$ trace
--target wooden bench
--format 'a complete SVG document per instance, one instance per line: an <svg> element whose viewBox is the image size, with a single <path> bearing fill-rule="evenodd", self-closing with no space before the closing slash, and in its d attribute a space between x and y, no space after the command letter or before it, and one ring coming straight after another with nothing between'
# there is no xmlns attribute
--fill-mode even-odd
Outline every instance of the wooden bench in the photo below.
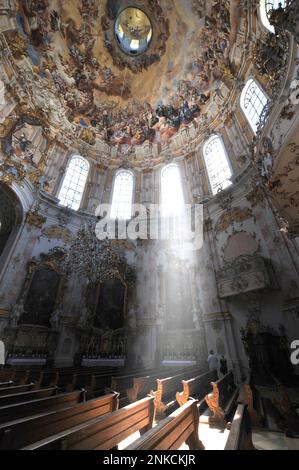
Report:
<svg viewBox="0 0 299 470"><path fill-rule="evenodd" d="M3 396L7 395L20 393L32 391L34 388L35 390L36 385L35 383L31 383L26 385L8 386L4 388L0 388L0 397Z"/></svg>
<svg viewBox="0 0 299 470"><path fill-rule="evenodd" d="M84 387L90 393L92 381L92 377L94 376L95 372L94 370L88 371L84 370L73 375L72 382L66 387L69 391L73 390ZM101 378L103 383L105 383L104 387L108 387L108 386L111 381L111 377L115 372L115 370L111 370L99 372L97 369L97 373L96 377Z"/></svg>
<svg viewBox="0 0 299 470"><path fill-rule="evenodd" d="M42 440L22 449L24 450L109 450L114 449L124 440L139 431L143 434L152 428L154 416L154 400L152 396L130 405L122 409L93 420L52 436L50 438Z"/></svg>
<svg viewBox="0 0 299 470"><path fill-rule="evenodd" d="M136 380L140 377L141 378L144 374L144 370L139 370L137 371L131 371L130 373L122 375L117 375L119 376L114 375L112 376L111 381L110 390L117 391L122 396L127 396L127 390L133 387L134 379ZM159 376L159 370L155 369L150 369L152 370L148 370L148 375L151 376L155 377L157 380L157 376Z"/></svg>
<svg viewBox="0 0 299 470"><path fill-rule="evenodd" d="M247 410L247 406L243 404L239 404L236 411L231 427L228 439L224 450L254 450L252 439L252 429L251 425L250 416Z"/></svg>
<svg viewBox="0 0 299 470"><path fill-rule="evenodd" d="M9 387L15 385L15 382L11 380L10 381L2 382L0 382L0 389Z"/></svg>
<svg viewBox="0 0 299 470"><path fill-rule="evenodd" d="M199 373L198 369L188 370L184 372L174 376L161 379L157 379L157 390L151 393L155 396L156 417L160 417L163 416L176 405L176 392L180 389L182 380L187 380L193 377Z"/></svg>
<svg viewBox="0 0 299 470"><path fill-rule="evenodd" d="M227 375L215 382L212 382L211 385L213 390L211 394L206 395L205 400L208 406L212 413L212 416L209 417L209 421L211 424L213 423L226 426L227 422L235 411L236 405L236 401L240 392L234 383L233 373L229 372Z"/></svg>
<svg viewBox="0 0 299 470"><path fill-rule="evenodd" d="M58 390L57 387L50 387L52 388L31 391L0 396L0 408L6 406L18 403L22 403L27 401L31 401L37 399L49 397L56 394Z"/></svg>
<svg viewBox="0 0 299 470"><path fill-rule="evenodd" d="M5 368L0 370L0 381L3 382L13 380L15 375L15 370L11 368Z"/></svg>
<svg viewBox="0 0 299 470"><path fill-rule="evenodd" d="M211 385L210 385L213 381L217 380L217 371L210 371L188 380L183 380L182 382L183 388L183 392L177 392L176 397L178 403L181 406L185 405L189 400L190 398L199 399L203 399L210 390Z"/></svg>
<svg viewBox="0 0 299 470"><path fill-rule="evenodd" d="M262 418L257 411L254 406L254 397L252 388L250 384L246 383L247 384L243 384L242 389L239 396L239 400L240 405L241 403L247 406L247 410L249 414L251 422L253 426L261 426L262 420Z"/></svg>
<svg viewBox="0 0 299 470"><path fill-rule="evenodd" d="M75 391L75 392L64 394L59 394L45 398L37 399L30 401L0 407L0 424L38 414L60 409L64 407L70 406L85 401L85 391Z"/></svg>
<svg viewBox="0 0 299 470"><path fill-rule="evenodd" d="M93 374L91 378L90 385L86 387L87 392L89 397L93 397L99 394L104 393L104 389L107 392L115 391L119 391L114 387L115 383L113 383L113 378L117 378L120 376L131 375L129 376L135 375L133 376L143 373L144 375L144 370L140 370L140 368L134 369L125 371L124 369L120 369L115 374L115 370L112 374L103 373Z"/></svg>
<svg viewBox="0 0 299 470"><path fill-rule="evenodd" d="M51 412L39 417L32 417L0 425L0 449L5 450L16 450L29 445L39 440L44 439L54 434L61 432L78 425L83 424L91 420L105 415L118 409L118 394L111 394L106 396L56 411Z"/></svg>
<svg viewBox="0 0 299 470"><path fill-rule="evenodd" d="M138 400L143 398L149 394L155 387L158 379L162 379L169 376L171 370L166 368L165 369L159 370L159 369L149 375L145 376L143 375L139 377L134 376L131 388L127 388L126 392L129 403L133 403Z"/></svg>
<svg viewBox="0 0 299 470"><path fill-rule="evenodd" d="M67 370L57 371L56 377L53 383L54 384L60 387L62 387L67 391L72 391L76 389L84 387L88 392L91 397L92 395L91 390L92 378L93 376L102 377L100 378L106 377L105 387L108 387L111 381L111 377L116 373L124 374L124 368L117 369L117 373L114 368L108 368L104 369L98 368L82 368L74 370Z"/></svg>
<svg viewBox="0 0 299 470"><path fill-rule="evenodd" d="M271 401L273 405L281 417L282 419L282 426L284 430L286 436L292 438L299 438L299 416L297 412L295 404L292 401L289 395L288 389L276 379L277 391Z"/></svg>
<svg viewBox="0 0 299 470"><path fill-rule="evenodd" d="M200 450L204 450L205 448L199 437L199 422L198 401L189 401L184 405L168 417L161 421L159 425L150 430L131 445L124 449L126 451L138 451L142 450L161 451L167 451L179 450L182 445L186 443L191 451Z"/></svg>

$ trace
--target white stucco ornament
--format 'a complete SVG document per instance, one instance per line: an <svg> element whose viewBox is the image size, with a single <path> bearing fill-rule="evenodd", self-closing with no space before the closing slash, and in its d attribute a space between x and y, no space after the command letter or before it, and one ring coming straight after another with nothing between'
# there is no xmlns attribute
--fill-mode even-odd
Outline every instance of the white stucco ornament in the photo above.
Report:
<svg viewBox="0 0 299 470"><path fill-rule="evenodd" d="M294 79L296 80L293 80L290 87L291 91L290 96L290 100L293 105L298 105L299 103L299 79Z"/></svg>

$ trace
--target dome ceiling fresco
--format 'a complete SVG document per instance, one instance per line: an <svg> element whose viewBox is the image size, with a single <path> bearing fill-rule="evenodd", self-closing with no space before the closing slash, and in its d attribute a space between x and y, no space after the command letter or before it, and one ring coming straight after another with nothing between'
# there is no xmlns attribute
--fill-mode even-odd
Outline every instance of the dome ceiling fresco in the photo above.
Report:
<svg viewBox="0 0 299 470"><path fill-rule="evenodd" d="M221 88L231 89L236 79L242 58L233 54L240 25L241 12L238 0L207 1L199 0L142 0L131 3L126 0L26 0L19 0L17 13L18 37L14 34L12 44L20 61L26 56L30 73L41 88L52 93L65 118L77 129L81 129L85 141L92 145L98 139L111 145L139 146L147 142L165 144L181 129L197 123L203 116L208 117L211 104L218 97L223 98ZM48 118L49 124L55 126L55 111Z"/></svg>

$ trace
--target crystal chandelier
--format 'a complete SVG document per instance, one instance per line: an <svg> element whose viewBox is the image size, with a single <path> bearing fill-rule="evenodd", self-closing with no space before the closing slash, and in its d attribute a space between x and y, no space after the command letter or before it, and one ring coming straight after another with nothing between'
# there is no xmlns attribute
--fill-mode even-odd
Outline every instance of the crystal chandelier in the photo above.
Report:
<svg viewBox="0 0 299 470"><path fill-rule="evenodd" d="M72 244L63 261L63 269L65 274L69 276L74 273L84 279L87 284L95 284L113 278L117 278L124 279L126 271L126 262L117 252L112 245L110 240L100 241L96 236L95 230L97 219L93 218L88 220L84 227L80 229L75 240Z"/></svg>

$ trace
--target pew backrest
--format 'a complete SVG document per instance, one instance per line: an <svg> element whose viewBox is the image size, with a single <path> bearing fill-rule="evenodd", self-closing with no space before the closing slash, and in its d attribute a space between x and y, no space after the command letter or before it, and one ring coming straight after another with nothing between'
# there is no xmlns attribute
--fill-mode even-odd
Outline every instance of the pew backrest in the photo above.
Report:
<svg viewBox="0 0 299 470"><path fill-rule="evenodd" d="M161 379L157 379L157 389L154 393L155 397L155 401L156 411L157 415L161 415L165 412L169 405L171 406L176 400L176 394L180 389L182 380L186 380L191 378L199 372L198 369L192 369L184 371L184 372L174 376Z"/></svg>
<svg viewBox="0 0 299 470"><path fill-rule="evenodd" d="M162 394L162 397L166 397L170 395L172 395L178 391L181 385L182 380L188 379L197 373L198 373L198 370L189 370L191 371L186 370L186 371L177 375L172 376L161 379L157 379L157 390L161 390Z"/></svg>
<svg viewBox="0 0 299 470"><path fill-rule="evenodd" d="M32 390L36 387L36 384L35 383L32 383L25 385L9 386L5 388L0 388L0 397L3 396L20 393L28 392Z"/></svg>
<svg viewBox="0 0 299 470"><path fill-rule="evenodd" d="M229 372L229 373L220 379L216 382L218 386L219 394L219 402L220 406L224 407L225 406L227 401L233 392L236 388L236 387L234 383L234 379L233 372Z"/></svg>
<svg viewBox="0 0 299 470"><path fill-rule="evenodd" d="M21 403L47 397L49 397L57 393L57 387L51 387L51 388L36 390L24 392L5 395L0 396L0 407L18 403Z"/></svg>
<svg viewBox="0 0 299 470"><path fill-rule="evenodd" d="M24 448L24 450L110 450L114 448L124 440L138 431L145 432L152 428L154 415L154 405L152 396L147 398L119 410L75 427L46 439L40 441Z"/></svg>
<svg viewBox="0 0 299 470"><path fill-rule="evenodd" d="M239 404L232 422L230 431L226 445L224 450L255 450L252 442L252 431L249 413L248 414L247 406L243 404Z"/></svg>
<svg viewBox="0 0 299 470"><path fill-rule="evenodd" d="M105 415L118 409L118 394L109 394L109 395L82 403L56 411L51 412L42 416L19 420L15 422L7 423L0 426L0 449L13 450L19 449L37 441L66 430L80 424L86 423L91 420Z"/></svg>
<svg viewBox="0 0 299 470"><path fill-rule="evenodd" d="M183 380L182 383L183 388L183 392L177 392L176 396L178 403L182 406L191 398L198 398L199 400L203 400L206 394L210 391L211 387L211 382L217 380L217 371L210 371L188 380Z"/></svg>
<svg viewBox="0 0 299 470"><path fill-rule="evenodd" d="M75 392L64 394L59 394L52 396L44 398L37 399L30 401L8 405L0 407L0 424L38 414L60 409L69 406L85 401L85 391L75 391Z"/></svg>
<svg viewBox="0 0 299 470"><path fill-rule="evenodd" d="M158 425L146 433L135 442L123 450L128 451L152 450L155 451L167 450L171 451L175 450L179 450L181 446L185 443L188 445L190 450L204 450L204 447L198 436L199 419L198 404L196 401L190 401L175 412L165 419Z"/></svg>
<svg viewBox="0 0 299 470"><path fill-rule="evenodd" d="M0 391L3 388L11 387L11 386L15 385L14 381L11 380L9 381L0 382Z"/></svg>
<svg viewBox="0 0 299 470"><path fill-rule="evenodd" d="M15 370L10 368L5 368L0 370L0 381L9 381L14 379L15 375Z"/></svg>

